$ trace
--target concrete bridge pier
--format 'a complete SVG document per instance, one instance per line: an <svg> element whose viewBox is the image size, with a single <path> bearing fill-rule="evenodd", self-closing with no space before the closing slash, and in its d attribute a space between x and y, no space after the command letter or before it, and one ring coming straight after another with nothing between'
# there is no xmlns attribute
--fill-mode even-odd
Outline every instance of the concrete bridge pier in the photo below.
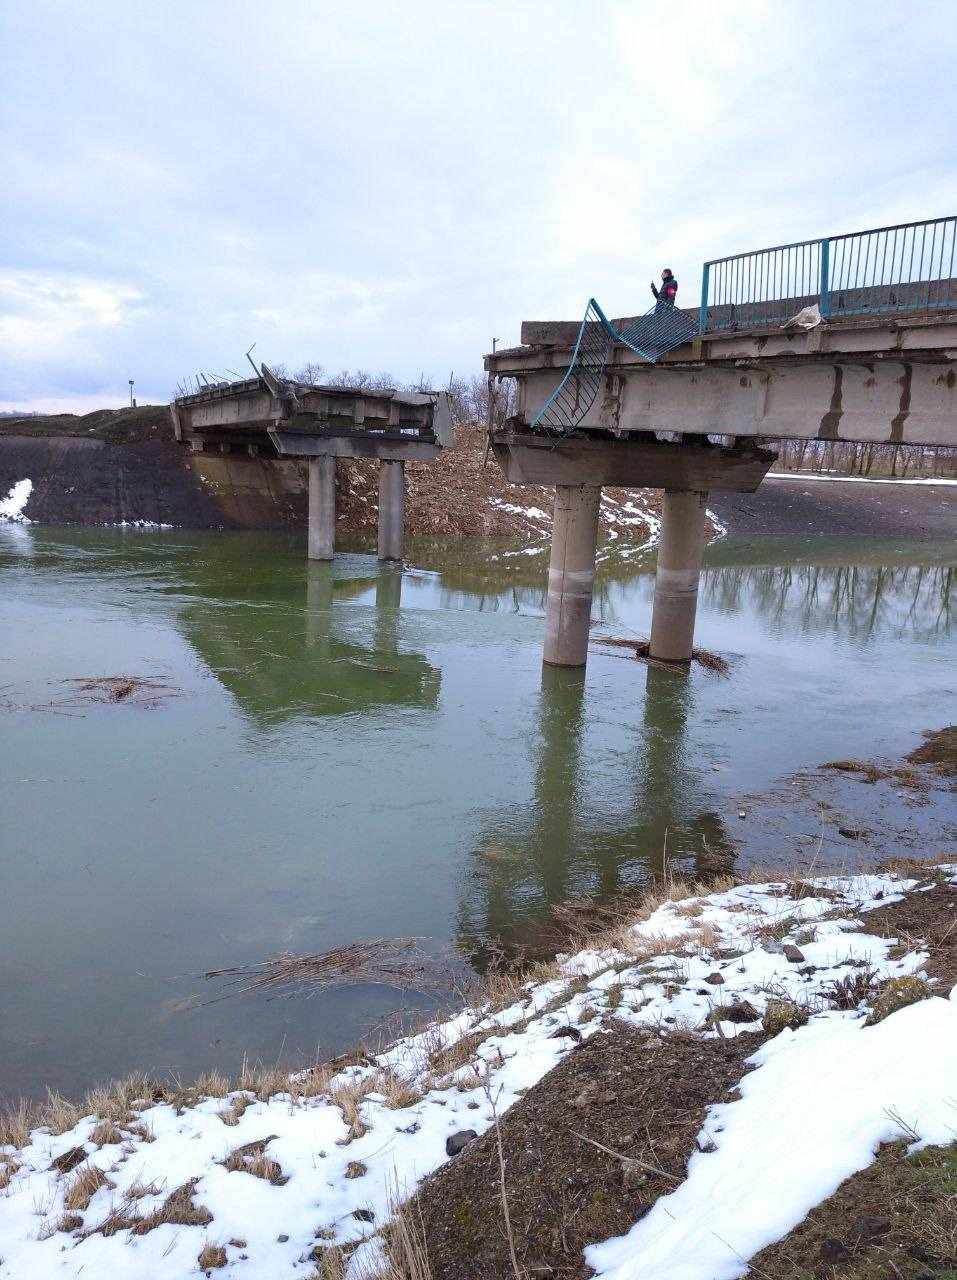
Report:
<svg viewBox="0 0 957 1280"><path fill-rule="evenodd" d="M403 557L405 497L406 492L405 465L403 461L382 459L379 464L378 552L379 561L402 561Z"/></svg>
<svg viewBox="0 0 957 1280"><path fill-rule="evenodd" d="M556 485L545 622L544 663L564 667L579 667L586 665L595 570L596 549L601 491L601 485Z"/></svg>
<svg viewBox="0 0 957 1280"><path fill-rule="evenodd" d="M692 656L698 588L705 538L707 492L665 489L663 498L650 643L650 657L678 663L689 663Z"/></svg>
<svg viewBox="0 0 957 1280"><path fill-rule="evenodd" d="M310 560L328 561L333 559L335 546L336 500L336 458L332 456L320 456L309 459L308 494L308 528L307 551Z"/></svg>

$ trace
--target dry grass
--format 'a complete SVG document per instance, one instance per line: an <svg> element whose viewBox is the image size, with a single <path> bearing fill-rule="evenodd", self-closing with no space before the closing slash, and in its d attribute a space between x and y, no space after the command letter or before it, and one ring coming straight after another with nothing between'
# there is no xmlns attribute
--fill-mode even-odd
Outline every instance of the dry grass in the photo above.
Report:
<svg viewBox="0 0 957 1280"><path fill-rule="evenodd" d="M87 1164L80 1167L71 1177L64 1192L64 1205L67 1210L85 1212L94 1196L100 1188L112 1185L104 1172L95 1166Z"/></svg>
<svg viewBox="0 0 957 1280"><path fill-rule="evenodd" d="M90 1140L99 1147L106 1145L119 1145L123 1140L124 1136L113 1120L102 1120L93 1129Z"/></svg>
<svg viewBox="0 0 957 1280"><path fill-rule="evenodd" d="M341 1083L329 1091L330 1102L339 1107L348 1129L346 1143L363 1136L367 1129L361 1115L361 1105L367 1094L373 1090L375 1085L375 1077L370 1074L361 1078Z"/></svg>
<svg viewBox="0 0 957 1280"><path fill-rule="evenodd" d="M412 1105L421 1100L422 1091L414 1085L401 1078L391 1071L385 1070L376 1075L372 1092L384 1095L386 1106L392 1109L401 1109Z"/></svg>
<svg viewBox="0 0 957 1280"><path fill-rule="evenodd" d="M469 1033L447 1046L441 1047L429 1057L428 1067L432 1074L440 1079L451 1075L469 1064L472 1060L478 1048L490 1034L486 1029Z"/></svg>
<svg viewBox="0 0 957 1280"><path fill-rule="evenodd" d="M247 1108L251 1105L253 1099L245 1094L239 1094L232 1099L229 1106L219 1112L219 1117L225 1125L233 1127L238 1125Z"/></svg>
<svg viewBox="0 0 957 1280"><path fill-rule="evenodd" d="M957 1146L928 1148L908 1156L908 1140L883 1145L870 1165L841 1184L832 1196L818 1204L796 1228L751 1260L751 1273L762 1280L808 1280L812 1277L825 1277L829 1280L947 1280L957 1274Z"/></svg>
<svg viewBox="0 0 957 1280"><path fill-rule="evenodd" d="M246 1173L277 1186L285 1185L288 1181L279 1164L265 1154L265 1148L275 1135L245 1145L235 1149L223 1162L224 1167L229 1171Z"/></svg>
<svg viewBox="0 0 957 1280"><path fill-rule="evenodd" d="M0 1153L0 1191L6 1189L21 1166L19 1162L11 1156Z"/></svg>
<svg viewBox="0 0 957 1280"><path fill-rule="evenodd" d="M223 1267L227 1265L227 1256L226 1251L222 1246L214 1245L207 1242L199 1254L197 1260L197 1264L200 1270L207 1271Z"/></svg>
<svg viewBox="0 0 957 1280"><path fill-rule="evenodd" d="M380 1280L432 1280L432 1270L427 1254L425 1232L420 1209L405 1202L400 1203L398 1193L394 1192L390 1199L390 1221L385 1233L388 1265Z"/></svg>
<svg viewBox="0 0 957 1280"><path fill-rule="evenodd" d="M162 1205L148 1215L134 1222L131 1227L135 1235L144 1235L162 1225L207 1226L212 1220L212 1214L203 1206L198 1206L193 1203L193 1197L199 1178L193 1178L171 1192Z"/></svg>

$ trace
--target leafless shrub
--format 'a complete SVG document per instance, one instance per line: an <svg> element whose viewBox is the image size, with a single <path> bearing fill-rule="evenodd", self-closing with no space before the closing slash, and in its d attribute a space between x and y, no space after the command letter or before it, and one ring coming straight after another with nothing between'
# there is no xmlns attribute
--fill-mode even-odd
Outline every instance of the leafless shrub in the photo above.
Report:
<svg viewBox="0 0 957 1280"><path fill-rule="evenodd" d="M822 989L821 995L833 1008L843 1011L853 1011L858 1009L860 1005L870 997L874 989L876 971L871 968L864 968L835 981L829 987Z"/></svg>

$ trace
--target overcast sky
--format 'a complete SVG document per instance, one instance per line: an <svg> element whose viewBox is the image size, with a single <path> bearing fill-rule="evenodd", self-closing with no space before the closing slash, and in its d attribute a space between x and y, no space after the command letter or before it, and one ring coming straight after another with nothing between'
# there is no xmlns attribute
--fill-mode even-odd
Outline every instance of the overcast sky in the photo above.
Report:
<svg viewBox="0 0 957 1280"><path fill-rule="evenodd" d="M243 370L246 347L267 361L392 372L398 379L476 372L492 337L516 342L522 318L576 318L593 293L611 315L633 313L651 302L647 283L666 264L676 269L685 306L697 302L704 258L825 234L957 212L957 24L954 3L811 0L477 2L368 0L356 5L300 0L0 0L0 57L3 214L0 247L0 408L85 409L123 402L132 376L141 402L168 400L180 378L195 371Z"/></svg>

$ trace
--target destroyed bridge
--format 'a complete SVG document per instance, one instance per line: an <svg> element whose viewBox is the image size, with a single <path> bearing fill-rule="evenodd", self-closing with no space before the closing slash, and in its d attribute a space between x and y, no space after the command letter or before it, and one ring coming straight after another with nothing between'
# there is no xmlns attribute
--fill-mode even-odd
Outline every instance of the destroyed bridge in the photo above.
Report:
<svg viewBox="0 0 957 1280"><path fill-rule="evenodd" d="M556 487L543 659L554 666L583 666L587 658L601 486L661 488L664 494L651 635L651 657L681 665L691 658L708 493L712 490L756 491L776 458L763 442L789 438L957 447L957 281L954 277L957 218L950 217L753 251L704 264L701 305L690 311L660 306L647 315L609 321L593 299L580 322L524 322L519 345L484 357L490 379L512 378L518 386L517 414L491 434L492 452L511 483ZM170 406L176 437L194 449L246 450L306 461L309 467L309 558L331 560L334 550L337 457L375 457L380 463L378 546L380 559L402 559L406 461L433 461L452 438L449 397L444 393L410 393L306 385L277 376L264 364L252 380L200 388Z"/></svg>

